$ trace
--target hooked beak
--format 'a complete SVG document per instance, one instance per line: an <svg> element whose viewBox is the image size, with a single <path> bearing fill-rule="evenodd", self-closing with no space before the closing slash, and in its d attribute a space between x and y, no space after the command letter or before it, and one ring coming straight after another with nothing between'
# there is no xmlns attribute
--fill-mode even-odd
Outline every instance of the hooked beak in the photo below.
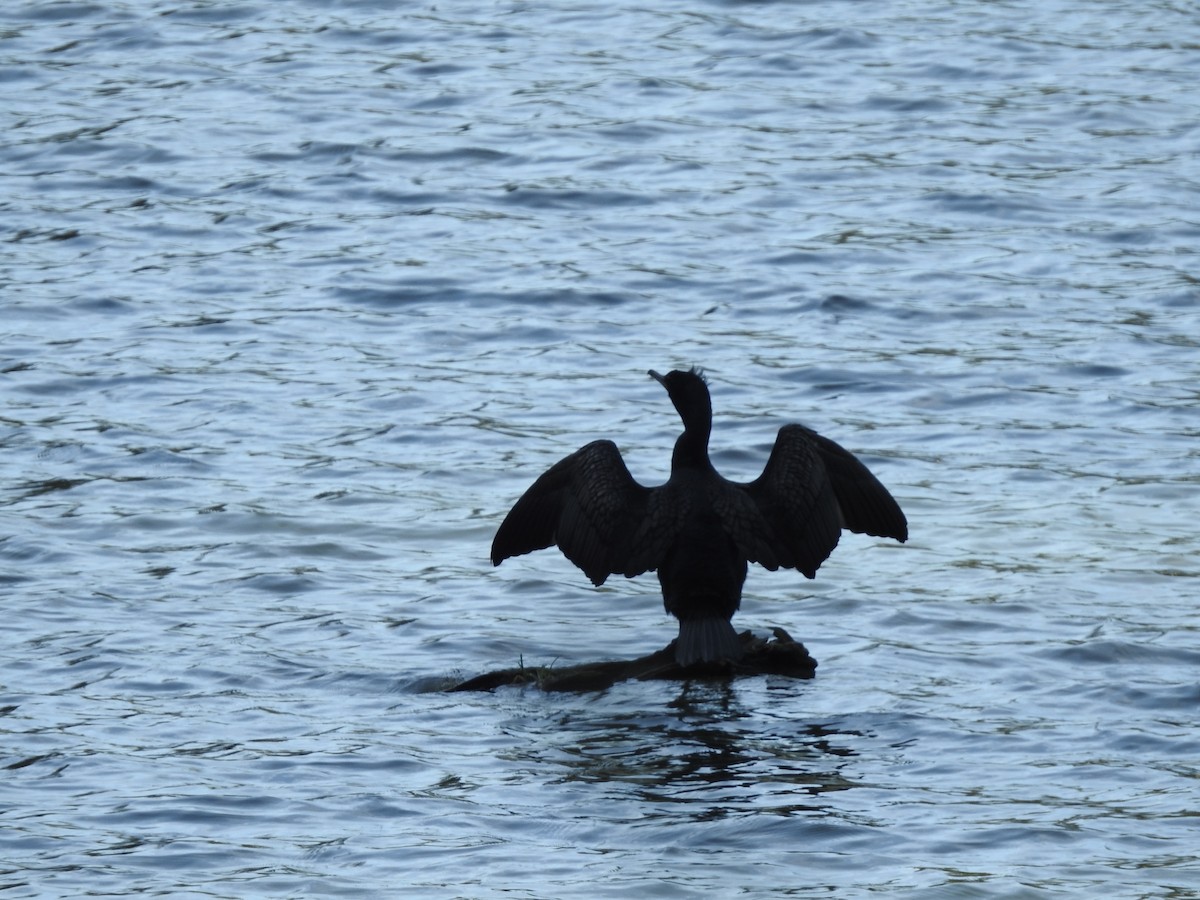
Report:
<svg viewBox="0 0 1200 900"><path fill-rule="evenodd" d="M665 387L665 377L659 373L654 370L649 370L648 374L655 380Z"/></svg>

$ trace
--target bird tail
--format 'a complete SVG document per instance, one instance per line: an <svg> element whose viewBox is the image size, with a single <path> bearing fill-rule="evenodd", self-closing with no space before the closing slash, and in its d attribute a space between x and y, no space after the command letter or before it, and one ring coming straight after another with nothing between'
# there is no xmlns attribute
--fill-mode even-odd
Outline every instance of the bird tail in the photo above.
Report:
<svg viewBox="0 0 1200 900"><path fill-rule="evenodd" d="M713 663L738 660L742 655L742 648L736 632L728 619L716 617L681 619L679 625L679 634L675 646L675 656L678 664L685 667L699 663Z"/></svg>

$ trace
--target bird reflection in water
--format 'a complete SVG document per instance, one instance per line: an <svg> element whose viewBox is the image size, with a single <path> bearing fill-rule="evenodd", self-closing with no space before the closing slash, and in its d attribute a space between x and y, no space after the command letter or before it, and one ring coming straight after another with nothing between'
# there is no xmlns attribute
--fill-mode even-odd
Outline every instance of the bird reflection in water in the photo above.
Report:
<svg viewBox="0 0 1200 900"><path fill-rule="evenodd" d="M680 815L679 803L695 807L685 815L696 820L765 813L779 815L826 810L819 796L859 786L842 772L856 752L848 745L860 733L828 723L798 723L782 719L763 722L761 712L742 712L733 683L707 681L687 683L661 714L619 714L595 717L584 708L558 724L559 737L568 741L557 745L552 760L565 771L557 781L599 782L635 788L635 796L654 805L662 815ZM552 762L542 756L539 766Z"/></svg>

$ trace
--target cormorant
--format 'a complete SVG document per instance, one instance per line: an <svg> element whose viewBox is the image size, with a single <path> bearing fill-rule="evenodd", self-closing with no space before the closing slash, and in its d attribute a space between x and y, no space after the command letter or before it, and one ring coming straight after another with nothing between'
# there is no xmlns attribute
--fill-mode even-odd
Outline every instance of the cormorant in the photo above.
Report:
<svg viewBox="0 0 1200 900"><path fill-rule="evenodd" d="M730 620L739 605L748 562L756 562L770 570L792 567L811 579L839 541L841 529L906 541L907 519L889 492L856 457L834 442L799 424L782 426L762 475L750 483L734 483L719 475L707 456L713 410L706 380L696 369L648 374L665 387L685 427L674 446L669 481L651 489L634 481L613 441L596 439L551 467L519 499L496 532L491 551L492 564L554 544L598 586L612 573L631 577L657 569L666 610L680 621L674 655L681 666L738 659L742 650Z"/></svg>

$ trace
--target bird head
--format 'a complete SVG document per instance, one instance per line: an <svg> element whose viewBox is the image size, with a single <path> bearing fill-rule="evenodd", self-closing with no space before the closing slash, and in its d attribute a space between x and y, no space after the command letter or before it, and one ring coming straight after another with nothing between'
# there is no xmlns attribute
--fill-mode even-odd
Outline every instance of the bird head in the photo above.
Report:
<svg viewBox="0 0 1200 900"><path fill-rule="evenodd" d="M706 380L698 368L694 367L687 371L675 370L663 375L653 370L649 370L649 375L661 384L667 391L675 407L686 427L694 425L707 430L711 421L711 400Z"/></svg>

